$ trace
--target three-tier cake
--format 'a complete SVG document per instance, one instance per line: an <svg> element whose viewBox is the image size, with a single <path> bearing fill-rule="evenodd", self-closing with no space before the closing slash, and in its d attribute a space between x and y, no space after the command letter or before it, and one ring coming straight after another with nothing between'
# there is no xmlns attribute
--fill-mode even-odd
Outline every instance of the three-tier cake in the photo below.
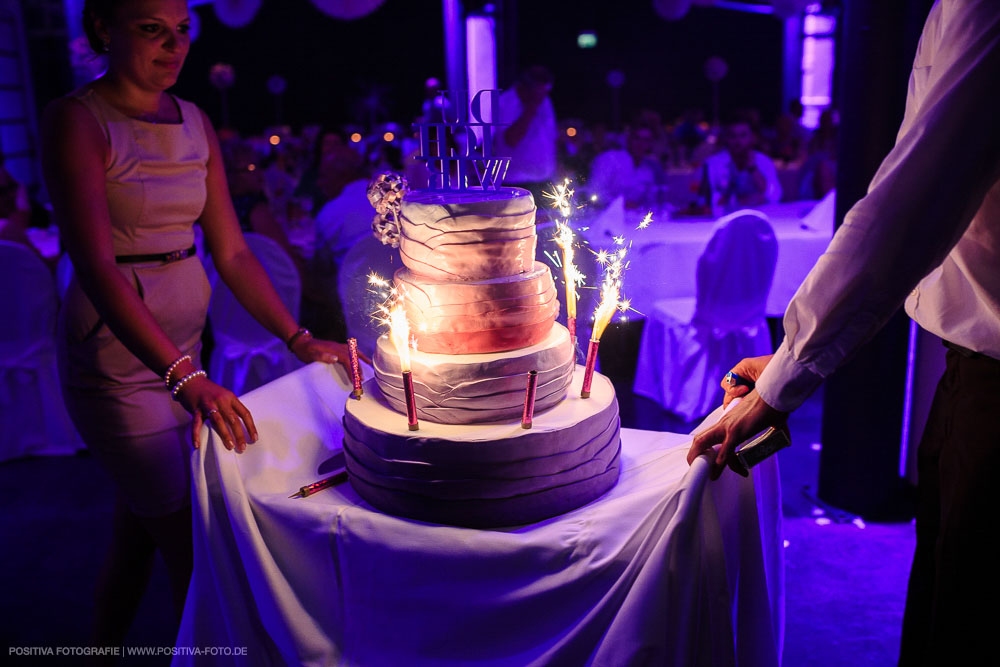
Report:
<svg viewBox="0 0 1000 667"><path fill-rule="evenodd" d="M387 335L379 339L374 356L375 377L366 382L361 400L348 399L344 420L344 451L350 483L365 501L386 512L425 521L477 527L506 526L537 521L572 510L602 495L616 483L619 472L620 439L618 405L611 382L595 374L589 399L580 398L583 369L575 364L573 343L566 328L555 322L560 307L549 266L536 261L535 205L531 193L515 187L492 190L410 192L404 197L399 215L400 253L404 267L395 273L394 286L405 310L415 347L408 353L420 430L408 430L400 357ZM530 430L520 426L529 372L537 371L534 416Z"/></svg>

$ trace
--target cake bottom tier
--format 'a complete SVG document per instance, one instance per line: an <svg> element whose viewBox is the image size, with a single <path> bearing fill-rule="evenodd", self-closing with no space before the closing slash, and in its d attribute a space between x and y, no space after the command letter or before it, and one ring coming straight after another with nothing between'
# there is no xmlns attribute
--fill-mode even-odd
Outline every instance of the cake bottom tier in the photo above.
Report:
<svg viewBox="0 0 1000 667"><path fill-rule="evenodd" d="M473 527L511 526L538 521L570 511L599 497L616 484L619 475L620 431L618 406L612 385L605 377L595 374L590 399L579 398L584 369L578 366L565 400L544 413L535 415L532 429L522 429L519 421L468 425L452 425L421 422L419 431L409 431L405 417L389 407L374 381L367 382L361 400L348 400L344 418L344 453L351 485L366 502L385 512L423 521Z"/></svg>

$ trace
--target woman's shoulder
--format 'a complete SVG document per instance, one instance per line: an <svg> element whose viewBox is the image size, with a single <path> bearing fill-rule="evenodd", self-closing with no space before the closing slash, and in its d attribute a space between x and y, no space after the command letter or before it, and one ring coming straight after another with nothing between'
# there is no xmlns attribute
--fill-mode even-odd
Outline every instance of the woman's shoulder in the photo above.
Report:
<svg viewBox="0 0 1000 667"><path fill-rule="evenodd" d="M84 133L98 135L104 140L108 138L102 122L102 118L99 111L96 107L95 93L90 89L83 87L61 97L54 99L46 105L43 114L43 126L50 131L69 131L73 133Z"/></svg>

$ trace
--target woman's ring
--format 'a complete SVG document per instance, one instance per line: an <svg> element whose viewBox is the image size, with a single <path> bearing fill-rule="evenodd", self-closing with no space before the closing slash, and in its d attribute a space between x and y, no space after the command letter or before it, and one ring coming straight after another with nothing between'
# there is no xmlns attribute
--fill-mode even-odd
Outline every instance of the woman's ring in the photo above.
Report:
<svg viewBox="0 0 1000 667"><path fill-rule="evenodd" d="M211 418L213 414L217 413L220 411L217 409L213 408L204 415L205 420L206 419L210 419Z"/></svg>

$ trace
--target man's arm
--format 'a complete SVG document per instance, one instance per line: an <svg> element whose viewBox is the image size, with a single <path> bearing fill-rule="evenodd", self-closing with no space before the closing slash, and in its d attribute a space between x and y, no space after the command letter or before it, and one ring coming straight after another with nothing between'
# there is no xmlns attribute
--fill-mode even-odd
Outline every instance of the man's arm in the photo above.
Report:
<svg viewBox="0 0 1000 667"><path fill-rule="evenodd" d="M786 337L758 380L755 389L715 427L697 437L688 459L716 444L724 443L715 460L718 470L734 446L765 427L780 422L786 413L798 407L820 382L884 325L918 281L941 263L967 228L986 195L1000 177L1000 129L990 97L1000 74L1000 5L984 0L975 2L945 2L943 32L923 96L895 146L880 166L867 195L849 211L831 244L806 279L788 307L784 321Z"/></svg>

